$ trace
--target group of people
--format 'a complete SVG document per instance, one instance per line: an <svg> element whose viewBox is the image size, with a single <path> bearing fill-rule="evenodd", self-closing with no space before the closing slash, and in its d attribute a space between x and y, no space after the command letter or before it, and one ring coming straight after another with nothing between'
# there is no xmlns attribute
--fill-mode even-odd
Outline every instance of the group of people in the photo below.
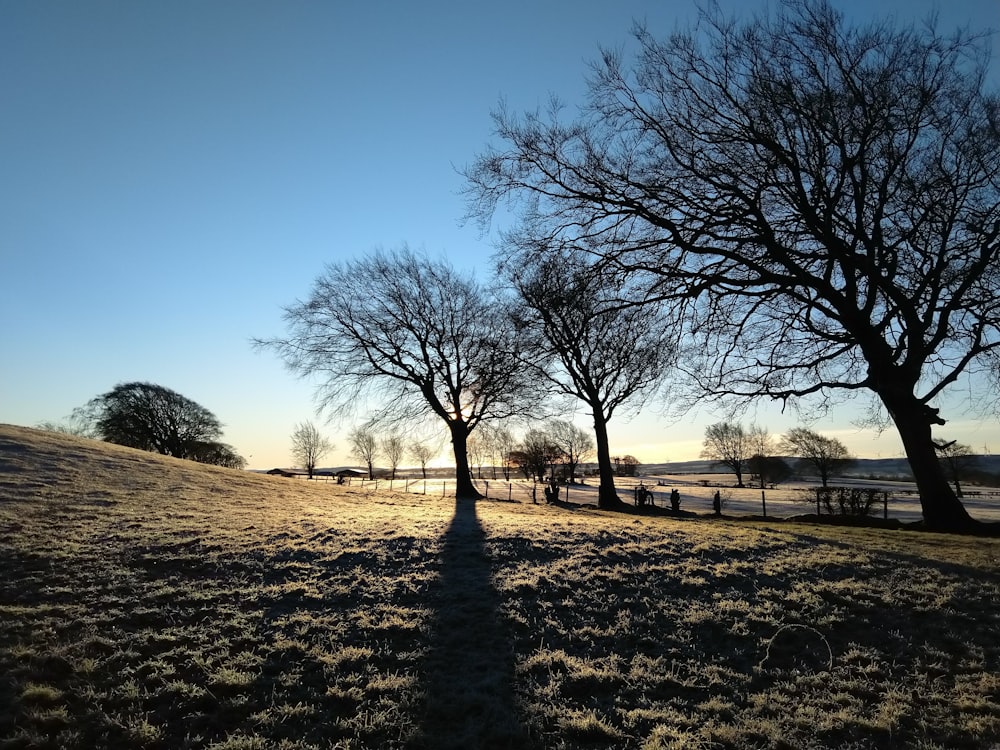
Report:
<svg viewBox="0 0 1000 750"><path fill-rule="evenodd" d="M636 505L642 507L648 503L653 506L653 493L642 484L635 488ZM675 488L672 488L670 494L670 503L672 511L676 512L680 510L680 504L681 500L679 491ZM720 492L718 490L714 493L713 500L713 510L715 515L721 515L722 501Z"/></svg>

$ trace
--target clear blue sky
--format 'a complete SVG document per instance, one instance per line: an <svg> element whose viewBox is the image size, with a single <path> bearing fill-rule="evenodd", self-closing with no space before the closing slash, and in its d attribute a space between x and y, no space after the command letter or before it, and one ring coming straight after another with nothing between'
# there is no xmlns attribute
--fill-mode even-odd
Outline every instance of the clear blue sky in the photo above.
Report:
<svg viewBox="0 0 1000 750"><path fill-rule="evenodd" d="M212 410L225 423L225 438L257 468L288 464L288 437L296 423L315 418L311 384L293 378L271 354L254 352L249 339L282 334L281 307L305 295L324 264L404 242L488 273L492 240L460 222L464 207L457 168L470 162L491 138L490 112L503 96L515 110L543 106L552 92L571 103L581 98L587 62L604 46L627 44L633 18L665 32L695 16L689 1L514 0L504 3L426 2L340 2L0 0L0 416L0 422L27 425L63 419L75 407L120 382L142 379L168 386ZM630 424L619 421L612 431L613 450L651 462L696 458L709 412L669 426L650 410ZM941 27L1000 28L999 1L838 0L837 5L859 20L886 13L907 22L939 6ZM880 439L832 420L814 425L821 432L840 435L860 456L900 455L893 434ZM1000 452L997 422L964 425L955 421L962 441ZM346 462L348 424L322 427L340 448L328 463ZM795 424L793 417L765 413L759 420L776 434ZM756 4L722 0L723 8L755 10Z"/></svg>

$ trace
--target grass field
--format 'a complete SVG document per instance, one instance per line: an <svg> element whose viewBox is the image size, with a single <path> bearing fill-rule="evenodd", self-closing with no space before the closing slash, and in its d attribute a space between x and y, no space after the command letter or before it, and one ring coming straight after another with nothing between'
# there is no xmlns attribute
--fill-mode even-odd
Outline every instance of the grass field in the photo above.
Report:
<svg viewBox="0 0 1000 750"><path fill-rule="evenodd" d="M208 467L26 428L0 426L0 748L551 748L993 748L1000 739L1000 540L783 523L633 515L495 501L457 504L448 498L366 491Z"/></svg>

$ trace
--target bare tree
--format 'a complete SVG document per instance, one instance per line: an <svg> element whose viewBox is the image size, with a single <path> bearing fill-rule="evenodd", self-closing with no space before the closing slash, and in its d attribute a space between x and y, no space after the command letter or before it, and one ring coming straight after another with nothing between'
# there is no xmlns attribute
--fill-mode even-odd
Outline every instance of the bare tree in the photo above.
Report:
<svg viewBox="0 0 1000 750"><path fill-rule="evenodd" d="M641 465L638 459L629 453L623 456L613 458L616 475L621 476L635 476L638 472Z"/></svg>
<svg viewBox="0 0 1000 750"><path fill-rule="evenodd" d="M511 453L514 449L516 445L516 440L512 432L507 427L501 426L494 426L493 431L495 448L503 474L505 480L510 481L511 457Z"/></svg>
<svg viewBox="0 0 1000 750"><path fill-rule="evenodd" d="M521 356L561 394L581 400L588 406L593 420L599 478L598 505L603 508L617 508L623 505L615 489L607 425L618 409L638 408L662 381L676 352L672 337L677 329L667 323L660 307L634 304L642 300L643 291L629 285L626 278L607 267L588 265L578 257L540 242L526 244L527 252L514 253L516 260L509 264L510 276L526 305L517 318L521 329L533 331Z"/></svg>
<svg viewBox="0 0 1000 750"><path fill-rule="evenodd" d="M482 426L475 434L470 436L468 442L468 449L470 464L470 470L474 467L476 478L482 480L482 469L484 462L489 458L489 449L488 438L485 437Z"/></svg>
<svg viewBox="0 0 1000 750"><path fill-rule="evenodd" d="M579 465L594 453L595 447L594 439L585 431L569 421L554 419L548 422L546 426L547 433L562 452L564 457L563 462L565 466L570 483L575 483L577 469Z"/></svg>
<svg viewBox="0 0 1000 750"><path fill-rule="evenodd" d="M544 482L547 474L553 474L555 464L561 461L563 457L562 451L545 429L530 429L524 435L521 442L511 453L513 463L519 467L526 478L534 478L540 482Z"/></svg>
<svg viewBox="0 0 1000 750"><path fill-rule="evenodd" d="M739 423L721 422L707 426L701 456L714 461L727 467L732 470L736 477L738 487L744 487L743 474L747 467L747 463L753 454L753 442L749 433Z"/></svg>
<svg viewBox="0 0 1000 750"><path fill-rule="evenodd" d="M497 470L504 462L504 443L503 428L494 424L483 424L478 430L474 437L479 444L481 451L480 463L489 463L492 479L497 480ZM478 477L482 478L481 465ZM510 441L514 441L511 436Z"/></svg>
<svg viewBox="0 0 1000 750"><path fill-rule="evenodd" d="M84 410L77 409L68 417L62 421L57 422L53 421L45 421L41 422L36 425L37 429L82 437L93 438L99 438L94 425L87 417Z"/></svg>
<svg viewBox="0 0 1000 750"><path fill-rule="evenodd" d="M371 402L383 405L372 418L378 422L397 423L433 415L446 423L455 454L457 497L479 497L469 474L467 443L470 433L482 422L518 414L530 407L535 383L508 351L509 329L505 303L443 261L432 261L405 248L389 252L379 251L359 260L330 265L316 282L308 299L286 308L285 317L290 329L288 337L256 342L277 352L294 372L324 377L319 390L321 406L343 416Z"/></svg>
<svg viewBox="0 0 1000 750"><path fill-rule="evenodd" d="M292 442L292 447L291 451L294 463L306 469L309 479L313 478L314 472L319 460L333 449L333 444L321 434L317 428L309 421L297 424L291 436Z"/></svg>
<svg viewBox="0 0 1000 750"><path fill-rule="evenodd" d="M788 431L782 438L779 444L780 451L797 457L815 469L820 478L822 486L826 487L834 472L843 470L854 460L846 447L839 440L821 435L805 427L796 427Z"/></svg>
<svg viewBox="0 0 1000 750"><path fill-rule="evenodd" d="M943 441L935 441L935 445L950 478L954 484L956 493L959 498L965 496L960 482L978 462L978 458L970 446L954 441L947 442Z"/></svg>
<svg viewBox="0 0 1000 750"><path fill-rule="evenodd" d="M756 425L752 425L746 433L749 446L750 457L747 463L752 475L756 475L762 490L768 480L769 465L774 451L774 440L766 428Z"/></svg>
<svg viewBox="0 0 1000 750"><path fill-rule="evenodd" d="M630 68L616 52L606 52L591 74L588 100L576 122L564 123L557 107L549 118L498 111L495 119L501 148L485 151L468 170L471 215L489 221L497 204L523 199L524 230L510 235L573 247L648 280L664 295L686 301L692 345L682 363L709 396L808 402L820 410L836 395L870 394L896 426L918 486L926 524L937 529L965 529L975 526L950 485L932 441L942 397L965 377L997 371L1000 325L1000 106L995 90L987 91L988 34L943 36L934 27L850 26L828 0L790 0L773 16L732 23L711 10L696 27L661 39L638 27L639 56Z"/></svg>
<svg viewBox="0 0 1000 750"><path fill-rule="evenodd" d="M784 460L774 455L775 451L775 442L773 437L766 428L758 425L751 425L746 434L748 442L750 454L747 464L752 476L757 478L761 490L769 483L776 483L784 480L790 475L791 469Z"/></svg>
<svg viewBox="0 0 1000 750"><path fill-rule="evenodd" d="M405 453L405 444L403 438L397 434L394 433L387 436L382 440L381 447L381 452L389 464L391 473L391 478L395 479L397 469Z"/></svg>
<svg viewBox="0 0 1000 750"><path fill-rule="evenodd" d="M374 480L374 462L378 452L378 441L373 431L367 427L357 427L349 434L348 439L351 446L352 454L367 467L369 480Z"/></svg>
<svg viewBox="0 0 1000 750"><path fill-rule="evenodd" d="M427 479L427 464L430 460L438 452L430 444L424 441L416 441L410 445L410 455L420 466L423 478Z"/></svg>

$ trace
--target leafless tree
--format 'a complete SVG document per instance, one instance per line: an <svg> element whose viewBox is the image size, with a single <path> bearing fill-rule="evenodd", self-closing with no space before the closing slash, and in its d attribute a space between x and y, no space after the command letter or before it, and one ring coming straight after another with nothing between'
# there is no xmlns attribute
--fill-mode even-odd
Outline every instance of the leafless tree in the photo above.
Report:
<svg viewBox="0 0 1000 750"><path fill-rule="evenodd" d="M382 440L381 447L381 452L389 464L391 473L391 478L395 479L397 469L405 453L405 444L403 438L399 435L394 433L388 435Z"/></svg>
<svg viewBox="0 0 1000 750"><path fill-rule="evenodd" d="M470 436L468 442L468 450L470 465L470 470L475 469L475 476L480 480L483 478L482 473L483 464L488 460L490 453L489 441L482 427Z"/></svg>
<svg viewBox="0 0 1000 750"><path fill-rule="evenodd" d="M978 462L978 457L970 446L954 441L935 441L936 448L946 468L947 473L954 484L956 493L959 498L964 496L961 484L962 478L966 476L969 471L975 467Z"/></svg>
<svg viewBox="0 0 1000 750"><path fill-rule="evenodd" d="M663 380L675 355L674 336L677 328L668 324L662 307L641 304L643 291L629 284L626 277L610 268L586 263L580 256L540 243L528 245L528 252L514 252L515 261L509 264L509 274L525 305L517 318L521 331L530 331L522 355L558 393L583 401L588 407L593 421L599 477L598 505L603 508L616 508L622 505L615 489L607 423L619 409L638 408Z"/></svg>
<svg viewBox="0 0 1000 750"><path fill-rule="evenodd" d="M623 455L625 456L615 457L612 459L614 463L616 475L621 476L635 476L638 472L641 465L638 459L634 456L630 454Z"/></svg>
<svg viewBox="0 0 1000 750"><path fill-rule="evenodd" d="M756 477L762 490L768 482L775 482L786 477L789 469L786 463L774 455L775 449L774 439L766 428L758 425L751 425L746 434L750 452L750 457L747 463L752 475Z"/></svg>
<svg viewBox="0 0 1000 750"><path fill-rule="evenodd" d="M96 432L93 424L86 416L83 410L77 409L71 415L62 421L44 421L37 424L36 428L40 430L96 439L100 437Z"/></svg>
<svg viewBox="0 0 1000 750"><path fill-rule="evenodd" d="M523 200L523 226L507 239L571 246L627 271L686 303L692 344L682 363L709 396L745 399L769 397L820 409L838 395L871 394L895 423L918 486L926 524L937 529L967 529L974 525L949 483L932 441L943 395L964 379L996 368L1000 338L1000 105L995 90L987 90L988 36L961 31L946 37L933 26L850 25L828 0L790 0L775 14L737 23L709 9L695 28L660 38L641 26L635 34L640 48L634 66L607 50L590 75L590 93L579 117L566 123L558 106L549 115L496 113L498 143L468 167L470 215L489 221L497 205Z"/></svg>
<svg viewBox="0 0 1000 750"><path fill-rule="evenodd" d="M511 453L514 449L516 445L516 439L510 429L502 425L493 426L494 445L503 474L505 480L510 481L511 457Z"/></svg>
<svg viewBox="0 0 1000 750"><path fill-rule="evenodd" d="M521 469L526 478L533 478L540 482L544 482L547 474L554 474L554 465L563 459L563 452L545 429L529 429L524 435L521 441L511 453L512 462Z"/></svg>
<svg viewBox="0 0 1000 750"><path fill-rule="evenodd" d="M505 450L509 450L508 443L514 442L508 431L504 436L505 428L497 424L487 424L481 425L473 439L478 443L482 455L480 456L479 477L482 478L482 464L488 464L490 469L492 479L497 480L497 468L503 465ZM471 448L470 454L474 453Z"/></svg>
<svg viewBox="0 0 1000 750"><path fill-rule="evenodd" d="M308 421L296 425L291 437L292 441L292 447L291 451L294 463L306 469L309 479L313 478L314 472L319 460L333 449L333 444L319 432L315 425Z"/></svg>
<svg viewBox="0 0 1000 750"><path fill-rule="evenodd" d="M420 466L423 478L427 479L427 464L430 460L438 451L425 441L416 441L411 444L410 449L410 455Z"/></svg>
<svg viewBox="0 0 1000 750"><path fill-rule="evenodd" d="M788 431L782 438L779 444L779 451L797 457L815 469L820 478L823 487L827 486L832 473L845 469L854 460L846 447L839 440L821 435L805 427L796 427Z"/></svg>
<svg viewBox="0 0 1000 750"><path fill-rule="evenodd" d="M378 451L378 442L374 432L370 428L362 426L352 430L348 437L352 453L356 458L366 466L369 480L374 480L374 464Z"/></svg>
<svg viewBox="0 0 1000 750"><path fill-rule="evenodd" d="M750 434L740 423L724 422L719 422L706 427L705 434L701 456L723 465L732 470L736 477L738 487L744 487L743 474L747 467L747 463L753 454L754 442Z"/></svg>
<svg viewBox="0 0 1000 750"><path fill-rule="evenodd" d="M444 261L433 261L404 247L395 251L379 251L355 261L330 265L316 282L308 299L286 308L285 315L290 331L288 337L256 342L277 352L295 373L323 377L318 393L322 407L344 416L374 402L381 405L372 420L393 424L433 415L446 423L454 450L458 497L479 497L469 474L467 443L470 433L482 422L520 413L530 407L535 383L508 351L509 319L503 303L469 276L460 274Z"/></svg>
<svg viewBox="0 0 1000 750"><path fill-rule="evenodd" d="M574 484L579 464L593 455L595 448L594 439L587 432L571 422L565 420L553 419L546 424L546 431L553 441L560 449L564 457L563 462L566 468L569 481Z"/></svg>

